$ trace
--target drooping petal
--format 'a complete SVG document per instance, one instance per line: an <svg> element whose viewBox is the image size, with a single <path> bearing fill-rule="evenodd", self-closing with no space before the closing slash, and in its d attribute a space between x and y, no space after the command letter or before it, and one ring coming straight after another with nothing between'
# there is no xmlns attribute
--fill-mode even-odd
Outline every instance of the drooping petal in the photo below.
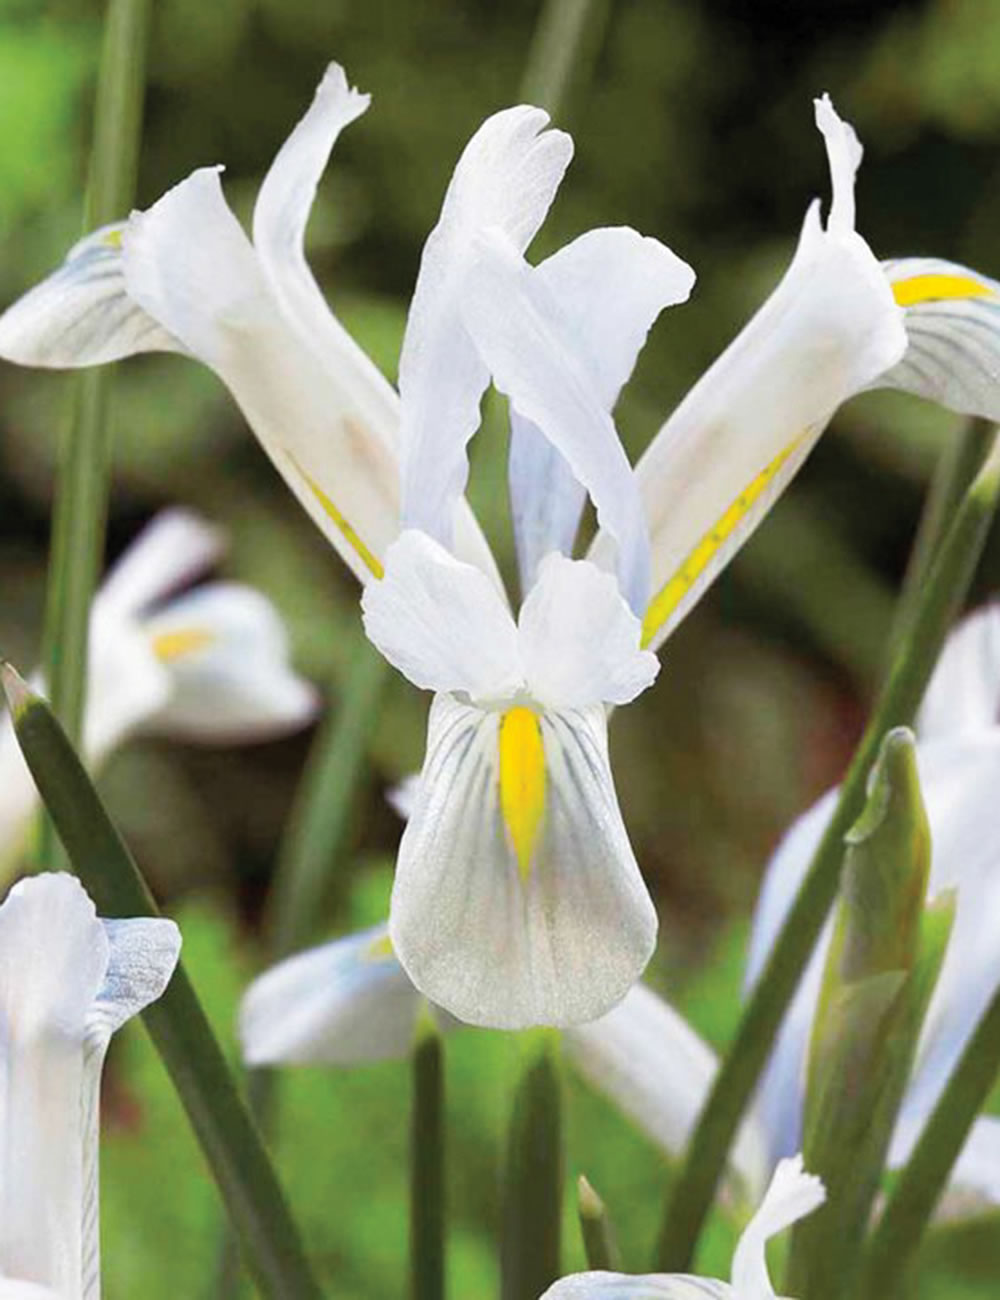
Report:
<svg viewBox="0 0 1000 1300"><path fill-rule="evenodd" d="M656 916L633 856L621 818L608 763L604 708L544 714L533 722L534 732L502 750L502 729L512 713L485 712L440 694L431 709L427 753L413 811L401 842L390 916L390 932L398 958L421 993L467 1023L509 1028L540 1024L563 1026L596 1018L618 1002L640 975L655 944Z"/></svg>
<svg viewBox="0 0 1000 1300"><path fill-rule="evenodd" d="M108 962L104 980L86 1016L80 1103L82 1131L82 1300L100 1300L99 1165L100 1077L111 1035L127 1021L161 996L176 969L182 941L177 925L165 918L143 918L102 921L108 944Z"/></svg>
<svg viewBox="0 0 1000 1300"><path fill-rule="evenodd" d="M87 1018L107 971L110 945L85 890L69 875L34 877L15 886L0 909L0 1051L3 1065L0 1098L0 1268L10 1277L29 1280L71 1297L82 1295L84 1169L82 1154L83 1050Z"/></svg>
<svg viewBox="0 0 1000 1300"><path fill-rule="evenodd" d="M160 511L143 529L111 568L101 585L98 599L103 606L112 607L123 616L139 614L196 579L219 562L225 550L225 536L221 530L186 508L173 507Z"/></svg>
<svg viewBox="0 0 1000 1300"><path fill-rule="evenodd" d="M546 215L572 154L572 139L561 131L545 130L549 116L541 109L521 105L493 115L476 131L460 158L445 197L439 222L425 243L400 359L403 526L420 528L450 546L454 504L463 494L468 471L466 445L479 426L479 404L489 380L488 370L467 333L459 308L474 239L484 228L497 227L520 252L527 247Z"/></svg>
<svg viewBox="0 0 1000 1300"><path fill-rule="evenodd" d="M168 674L170 691L161 708L144 722L144 731L191 741L228 743L275 737L302 728L315 718L320 705L317 690L292 670L287 630L274 606L257 591L236 583L213 583L187 593L144 622L141 628L152 653Z"/></svg>
<svg viewBox="0 0 1000 1300"><path fill-rule="evenodd" d="M133 215L123 237L126 283L131 296L178 337L195 356L214 369L232 393L274 463L329 540L362 582L381 573L381 556L398 530L398 479L393 430L375 426L353 401L354 394L341 378L335 358L326 363L287 319L275 298L255 252L223 199L217 168L197 171L145 212Z"/></svg>
<svg viewBox="0 0 1000 1300"><path fill-rule="evenodd" d="M553 552L542 561L537 581L521 608L519 619L519 642L525 677L531 696L549 709L583 708L596 703L623 704L632 700L654 682L659 666L656 656L639 648L641 624L625 603L612 576L586 561L574 561Z"/></svg>
<svg viewBox="0 0 1000 1300"><path fill-rule="evenodd" d="M592 1271L562 1278L546 1290L540 1300L707 1300L741 1300L730 1285L720 1281L688 1275L672 1274L629 1275L603 1271Z"/></svg>
<svg viewBox="0 0 1000 1300"><path fill-rule="evenodd" d="M20 364L56 368L96 365L148 351L187 351L181 342L130 298L126 289L122 261L122 223L102 227L72 247L62 266L11 306L0 318L0 356Z"/></svg>
<svg viewBox="0 0 1000 1300"><path fill-rule="evenodd" d="M677 1156L683 1151L719 1066L716 1054L677 1011L642 983L636 984L619 1004L600 1019L566 1029L563 1041L566 1055L586 1081L610 1098L650 1139L670 1155ZM770 1168L762 1132L750 1121L742 1126L731 1153L731 1164L747 1195L755 1200L763 1191Z"/></svg>
<svg viewBox="0 0 1000 1300"><path fill-rule="evenodd" d="M1000 720L1000 605L993 603L966 617L948 638L924 697L917 725L917 733L921 739L941 738L995 727Z"/></svg>
<svg viewBox="0 0 1000 1300"><path fill-rule="evenodd" d="M779 1161L763 1201L742 1235L734 1254L731 1276L733 1289L741 1300L773 1300L775 1293L768 1274L765 1250L768 1240L815 1210L826 1200L824 1185L818 1177L805 1172L801 1155Z"/></svg>
<svg viewBox="0 0 1000 1300"><path fill-rule="evenodd" d="M816 204L810 208L793 262L771 297L686 397L655 438L636 468L651 536L654 593L645 617L645 644L657 648L750 535L802 463L837 407L897 363L907 346L902 316L882 271L864 240L849 227L854 203L850 187L858 156L853 134L838 130L821 103L816 114L828 144L835 195L828 230L822 229ZM594 556L607 566L607 541L595 538Z"/></svg>
<svg viewBox="0 0 1000 1300"><path fill-rule="evenodd" d="M635 611L643 612L649 592L649 546L638 486L612 420L574 336L572 323L556 298L502 234L491 229L476 241L476 256L469 269L461 301L463 319L488 367L496 387L508 396L518 412L538 427L559 451L594 502L600 523L618 544L617 566L624 595Z"/></svg>
<svg viewBox="0 0 1000 1300"><path fill-rule="evenodd" d="M297 954L269 969L251 983L242 1000L239 1015L239 1029L244 1059L248 1065L309 1064L351 1065L406 1057L412 1049L419 1012L423 1001L394 956L385 924Z"/></svg>
<svg viewBox="0 0 1000 1300"><path fill-rule="evenodd" d="M903 310L908 343L903 359L876 382L875 387L893 387L917 394L957 412L1000 420L1000 283L963 266L934 258L907 258L882 263L897 302Z"/></svg>
<svg viewBox="0 0 1000 1300"><path fill-rule="evenodd" d="M686 300L694 283L694 272L661 243L624 227L588 231L541 263L533 273L559 305L605 409L610 413L633 369L652 323L664 307ZM565 459L535 425L511 409L510 492L522 587L527 592L535 580L538 563L551 549L570 554L586 493Z"/></svg>
<svg viewBox="0 0 1000 1300"><path fill-rule="evenodd" d="M518 692L523 683L516 627L495 586L479 569L454 558L443 546L418 530L406 530L387 552L385 578L367 587L362 598L364 625L369 638L391 663L418 687L438 691L463 691L476 700L500 699Z"/></svg>

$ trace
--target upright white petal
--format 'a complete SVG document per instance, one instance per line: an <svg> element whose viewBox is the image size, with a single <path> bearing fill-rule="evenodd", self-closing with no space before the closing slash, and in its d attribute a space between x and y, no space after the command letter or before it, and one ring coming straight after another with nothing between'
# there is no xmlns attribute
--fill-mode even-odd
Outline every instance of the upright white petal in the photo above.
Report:
<svg viewBox="0 0 1000 1300"><path fill-rule="evenodd" d="M257 591L236 583L212 583L194 590L173 601L141 624L150 651L163 667L169 680L169 694L160 708L143 722L144 732L210 743L233 743L279 736L307 725L318 714L319 698L316 689L291 669L288 633L274 606Z"/></svg>
<svg viewBox="0 0 1000 1300"><path fill-rule="evenodd" d="M694 283L694 272L661 243L625 227L588 231L541 263L533 273L559 305L606 410L612 411L622 386L627 382L653 321L664 307L686 300ZM544 436L538 427L511 409L510 496L523 590L534 584L538 564L551 549L570 554L586 493L563 456Z"/></svg>
<svg viewBox="0 0 1000 1300"><path fill-rule="evenodd" d="M649 594L649 549L638 486L612 420L573 333L572 321L557 299L501 232L491 230L478 238L461 300L462 317L488 367L497 388L508 396L519 414L535 424L559 451L594 502L600 523L618 544L617 566L623 591L633 609L642 614Z"/></svg>
<svg viewBox="0 0 1000 1300"><path fill-rule="evenodd" d="M406 530L387 552L385 579L366 588L362 600L365 629L370 640L393 665L419 687L439 691L464 691L477 700L499 699L516 693L523 683L515 623L494 585L479 569L454 558L443 546L418 530Z"/></svg>
<svg viewBox="0 0 1000 1300"><path fill-rule="evenodd" d="M1000 604L993 603L967 616L949 636L924 697L917 724L920 739L940 738L993 728L1000 722Z"/></svg>
<svg viewBox="0 0 1000 1300"><path fill-rule="evenodd" d="M146 351L185 351L184 345L127 295L122 260L122 222L100 228L72 247L62 266L11 306L0 318L0 356L20 364L58 368L76 367L104 363Z"/></svg>
<svg viewBox="0 0 1000 1300"><path fill-rule="evenodd" d="M239 1030L244 1060L250 1066L316 1063L344 1066L407 1057L412 1049L422 999L392 953L386 925L380 925L292 956L268 970L252 982L240 1003Z"/></svg>
<svg viewBox="0 0 1000 1300"><path fill-rule="evenodd" d="M816 108L828 144L835 194L828 230L822 229L816 204L809 210L794 260L772 296L680 404L638 463L637 472L651 537L654 596L646 613L645 640L654 649L679 622L750 534L797 470L837 407L897 362L907 346L902 316L880 267L864 240L849 227L854 202L850 186L857 160L851 134L832 131L828 105ZM594 556L607 563L607 539L596 538Z"/></svg>
<svg viewBox="0 0 1000 1300"><path fill-rule="evenodd" d="M768 1274L765 1250L768 1240L818 1208L826 1199L825 1189L819 1178L804 1171L801 1155L779 1162L763 1201L742 1235L734 1254L731 1276L733 1289L741 1300L773 1300L775 1293Z"/></svg>
<svg viewBox="0 0 1000 1300"><path fill-rule="evenodd" d="M719 1067L716 1054L677 1011L645 985L637 983L617 1006L598 1020L568 1028L563 1036L566 1056L589 1084L610 1098L648 1137L670 1156L678 1156L684 1149ZM743 1192L755 1200L763 1190L770 1170L763 1132L750 1120L741 1127L729 1160L742 1185Z"/></svg>
<svg viewBox="0 0 1000 1300"><path fill-rule="evenodd" d="M111 568L101 585L97 599L103 607L111 607L120 615L138 615L196 579L219 562L225 550L225 536L221 530L184 507L173 507L162 510L143 529Z"/></svg>
<svg viewBox="0 0 1000 1300"><path fill-rule="evenodd" d="M421 993L467 1023L511 1029L540 1024L563 1026L596 1018L620 1000L640 975L655 944L656 916L635 862L621 818L608 763L604 708L545 714L538 721L544 768L528 870L519 858L501 802L500 717L439 694L432 705L426 758L414 808L400 847L390 915L390 933L398 958Z"/></svg>
<svg viewBox="0 0 1000 1300"><path fill-rule="evenodd" d="M181 339L192 353L215 370L232 393L272 460L324 533L362 582L381 572L380 557L398 530L398 483L392 430L371 425L340 378L335 356L324 362L280 309L255 252L223 199L217 168L197 171L145 212L133 216L124 234L125 275L130 295Z"/></svg>
<svg viewBox="0 0 1000 1300"><path fill-rule="evenodd" d="M651 685L660 669L656 656L639 648L641 625L624 601L613 577L587 561L574 561L553 552L542 561L537 581L523 604L519 617L519 642L525 677L531 696L546 707L555 709L584 708L599 701L609 704L626 704Z"/></svg>
<svg viewBox="0 0 1000 1300"><path fill-rule="evenodd" d="M439 222L425 243L400 359L403 524L419 528L450 546L454 506L464 490L468 469L465 447L479 426L479 405L490 376L461 320L460 304L473 241L488 226L500 229L519 252L527 247L546 215L572 154L572 139L561 131L545 130L549 116L540 109L521 105L490 116L469 141L457 165L445 197Z"/></svg>
<svg viewBox="0 0 1000 1300"><path fill-rule="evenodd" d="M98 604L93 607L90 625L87 694L83 730L83 751L89 762L97 765L115 748L167 705L171 691L169 674L153 653L146 637L133 621L118 616L114 610Z"/></svg>
<svg viewBox="0 0 1000 1300"><path fill-rule="evenodd" d="M882 266L897 301L903 309L908 345L904 358L872 386L898 388L929 399L959 413L982 416L993 421L1000 419L1000 283L963 266L934 258L907 258L885 262Z"/></svg>

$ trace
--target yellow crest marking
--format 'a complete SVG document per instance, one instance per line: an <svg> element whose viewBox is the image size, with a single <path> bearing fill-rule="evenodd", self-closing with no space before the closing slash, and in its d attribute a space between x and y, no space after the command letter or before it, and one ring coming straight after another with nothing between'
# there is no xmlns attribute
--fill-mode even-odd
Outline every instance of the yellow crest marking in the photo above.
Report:
<svg viewBox="0 0 1000 1300"><path fill-rule="evenodd" d="M292 453L286 450L286 454L298 473L305 482L325 513L376 579L381 579L384 574L384 568L377 556L372 552L336 505L320 486L302 467Z"/></svg>
<svg viewBox="0 0 1000 1300"><path fill-rule="evenodd" d="M499 775L501 808L504 820L517 860L522 880L528 878L545 808L546 780L545 756L539 721L535 713L529 708L517 706L502 714L499 732L500 771Z"/></svg>
<svg viewBox="0 0 1000 1300"><path fill-rule="evenodd" d="M363 951L363 959L370 961L378 961L393 958L394 952L390 936L386 933L372 941Z"/></svg>
<svg viewBox="0 0 1000 1300"><path fill-rule="evenodd" d="M796 440L790 444L747 485L713 526L687 555L675 572L652 598L643 619L641 645L647 648L717 553L751 509L800 442Z"/></svg>
<svg viewBox="0 0 1000 1300"><path fill-rule="evenodd" d="M213 633L201 628L193 627L158 634L153 637L152 646L155 655L162 662L169 663L197 652L212 644L216 638Z"/></svg>
<svg viewBox="0 0 1000 1300"><path fill-rule="evenodd" d="M994 289L971 277L936 273L909 277L891 284L895 303L904 308L931 301L956 300L995 296Z"/></svg>

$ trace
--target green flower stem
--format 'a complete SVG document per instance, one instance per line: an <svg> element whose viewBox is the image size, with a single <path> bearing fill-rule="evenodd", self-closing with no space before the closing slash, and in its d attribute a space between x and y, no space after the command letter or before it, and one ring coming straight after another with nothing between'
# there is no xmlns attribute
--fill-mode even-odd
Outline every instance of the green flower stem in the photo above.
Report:
<svg viewBox="0 0 1000 1300"><path fill-rule="evenodd" d="M621 1258L616 1236L604 1202L584 1175L580 1175L577 1182L578 1214L588 1268L592 1270L621 1271Z"/></svg>
<svg viewBox="0 0 1000 1300"><path fill-rule="evenodd" d="M340 683L340 706L323 721L309 755L282 844L271 895L269 924L269 955L275 962L295 951L308 938L316 923L333 870L338 866L348 834L355 795L367 769L367 741L377 722L382 694L390 673L387 662L358 634L348 675Z"/></svg>
<svg viewBox="0 0 1000 1300"><path fill-rule="evenodd" d="M413 1096L410 1129L411 1178L410 1183L410 1293L412 1300L442 1300L445 1293L445 1197L444 1052L442 1036L429 1013L425 1013L419 1029L412 1060Z"/></svg>
<svg viewBox="0 0 1000 1300"><path fill-rule="evenodd" d="M1000 992L994 996L954 1070L911 1155L896 1181L872 1236L862 1268L861 1284L856 1294L862 1300L886 1300L898 1289L974 1122L983 1107L1000 1071Z"/></svg>
<svg viewBox="0 0 1000 1300"><path fill-rule="evenodd" d="M560 1276L561 1209L563 1174L563 1140L561 1106L561 1081L558 1057L558 1038L553 1031L540 1030L526 1034L525 1064L517 1086L508 1134L503 1191L503 1214L501 1256L501 1300L535 1300Z"/></svg>
<svg viewBox="0 0 1000 1300"><path fill-rule="evenodd" d="M240 1237L245 1256L262 1294L274 1300L318 1300L321 1295L270 1161L185 970L180 965L162 998L143 1012L143 1019L174 1083ZM158 910L135 863L111 821L63 729L44 701L32 693L7 664L0 670L19 744L72 863L103 917L155 916Z"/></svg>
<svg viewBox="0 0 1000 1300"><path fill-rule="evenodd" d="M52 534L43 653L48 694L53 707L74 744L79 744L85 707L89 614L103 559L111 464L111 436L109 414L110 368L98 367L75 376L71 412L61 445ZM84 224L86 231L121 217L133 205L142 119L149 0L108 0L95 108L94 133ZM64 859L48 818L42 822L39 856L44 865L58 869Z"/></svg>
<svg viewBox="0 0 1000 1300"><path fill-rule="evenodd" d="M963 498L930 569L900 642L890 671L841 787L838 803L766 965L746 1005L733 1042L722 1063L693 1134L667 1206L657 1249L657 1266L663 1271L687 1271L740 1120L758 1081L783 1018L820 933L838 888L844 836L862 808L867 777L886 730L912 721L952 621L968 589L1000 496L1000 446L995 439L989 456Z"/></svg>
<svg viewBox="0 0 1000 1300"><path fill-rule="evenodd" d="M544 108L555 118L563 118L569 92L588 81L590 68L598 54L609 17L610 0L547 0L542 8L533 38L521 87L521 96L524 101Z"/></svg>
<svg viewBox="0 0 1000 1300"><path fill-rule="evenodd" d="M921 589L929 573L931 564L963 495L979 470L992 444L994 426L982 418L970 418L956 437L947 441L935 468L905 575L895 615L890 648L893 652L910 618Z"/></svg>

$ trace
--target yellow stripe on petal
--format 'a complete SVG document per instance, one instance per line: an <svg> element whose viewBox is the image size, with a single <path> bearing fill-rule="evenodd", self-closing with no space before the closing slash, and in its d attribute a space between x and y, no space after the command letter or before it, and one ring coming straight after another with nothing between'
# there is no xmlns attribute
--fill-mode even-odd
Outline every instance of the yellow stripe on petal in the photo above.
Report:
<svg viewBox="0 0 1000 1300"><path fill-rule="evenodd" d="M653 597L643 618L641 645L647 648L725 543L746 516L799 444L797 439L790 444L749 483L714 525L688 554L675 572Z"/></svg>
<svg viewBox="0 0 1000 1300"><path fill-rule="evenodd" d="M152 646L154 653L159 660L166 663L173 662L206 648L214 642L215 638L213 633L204 629L194 627L180 629L155 635L152 640Z"/></svg>
<svg viewBox="0 0 1000 1300"><path fill-rule="evenodd" d="M376 579L381 579L384 574L383 566L378 558L363 541L358 533L328 495L320 486L301 466L293 455L285 451L298 473L305 482L325 513Z"/></svg>
<svg viewBox="0 0 1000 1300"><path fill-rule="evenodd" d="M892 283L891 287L896 304L904 308L932 301L948 301L995 296L994 290L988 285L972 277L937 273L929 273L915 276Z"/></svg>
<svg viewBox="0 0 1000 1300"><path fill-rule="evenodd" d="M501 718L499 734L500 769L500 800L503 817L517 860L522 879L527 879L531 870L533 856L545 809L546 777L544 749L539 721L535 713L527 707L515 707L505 712Z"/></svg>

